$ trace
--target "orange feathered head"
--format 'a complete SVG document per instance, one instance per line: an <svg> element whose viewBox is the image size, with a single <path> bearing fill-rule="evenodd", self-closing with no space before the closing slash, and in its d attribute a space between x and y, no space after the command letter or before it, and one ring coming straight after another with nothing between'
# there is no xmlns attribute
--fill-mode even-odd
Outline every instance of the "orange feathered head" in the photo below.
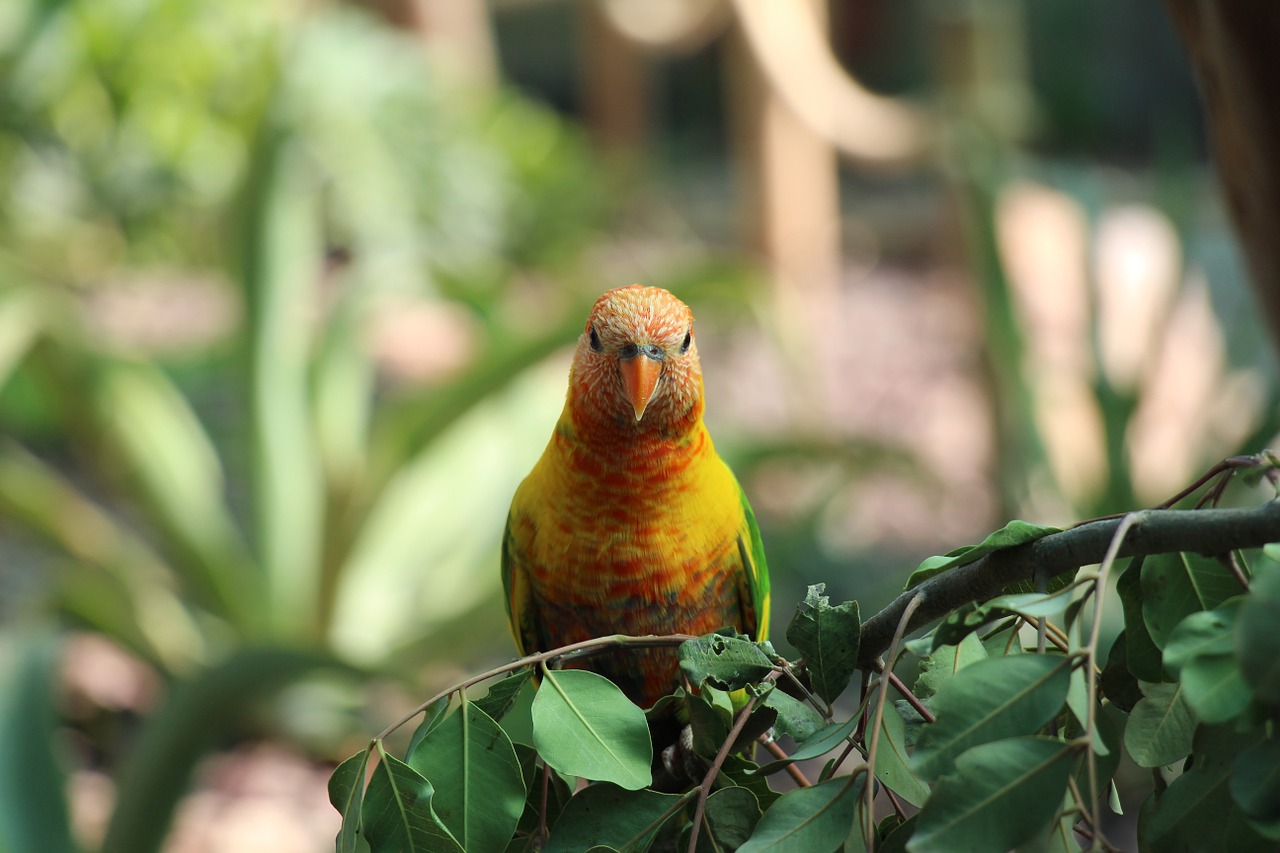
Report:
<svg viewBox="0 0 1280 853"><path fill-rule="evenodd" d="M686 305L663 288L633 285L605 292L594 304L576 349L570 380L570 404L577 416L632 432L645 431L649 427L666 433L697 421L702 411L702 377L694 339L692 314Z"/></svg>

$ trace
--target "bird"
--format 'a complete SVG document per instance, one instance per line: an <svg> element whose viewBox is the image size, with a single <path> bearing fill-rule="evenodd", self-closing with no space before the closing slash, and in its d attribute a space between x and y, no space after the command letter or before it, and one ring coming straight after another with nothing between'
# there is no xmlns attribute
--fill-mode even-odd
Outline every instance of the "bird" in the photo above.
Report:
<svg viewBox="0 0 1280 853"><path fill-rule="evenodd" d="M518 649L523 656L602 636L686 633L699 636L729 627L760 641L768 634L770 585L760 533L749 502L731 470L716 451L704 422L704 388L691 309L664 288L636 284L606 291L592 307L572 358L565 404L546 449L514 494L503 540L501 568L507 614ZM646 709L680 685L677 652L671 647L617 649L570 664L607 676L636 704Z"/></svg>

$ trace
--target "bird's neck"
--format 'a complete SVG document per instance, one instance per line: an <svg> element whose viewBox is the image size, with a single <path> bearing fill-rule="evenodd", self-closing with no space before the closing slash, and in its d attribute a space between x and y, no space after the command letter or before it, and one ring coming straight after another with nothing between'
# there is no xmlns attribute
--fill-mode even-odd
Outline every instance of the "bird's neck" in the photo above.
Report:
<svg viewBox="0 0 1280 853"><path fill-rule="evenodd" d="M602 476L614 473L649 479L659 476L663 479L674 477L696 465L699 460L714 453L702 416L703 407L700 397L686 410L678 413L666 407L647 412L638 422L628 413L607 412L590 406L575 406L572 399L566 406L557 435L571 467L582 469L590 474Z"/></svg>

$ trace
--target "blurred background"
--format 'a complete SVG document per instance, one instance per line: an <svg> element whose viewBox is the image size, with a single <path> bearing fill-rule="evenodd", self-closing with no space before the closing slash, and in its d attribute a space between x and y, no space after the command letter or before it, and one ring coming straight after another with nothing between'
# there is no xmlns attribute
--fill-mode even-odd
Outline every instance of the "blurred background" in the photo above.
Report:
<svg viewBox="0 0 1280 853"><path fill-rule="evenodd" d="M306 851L328 849L339 820L324 795L331 766L430 693L514 655L499 596L498 545L511 493L543 448L562 405L570 348L597 294L634 281L666 286L694 307L713 433L760 516L774 585L775 624L785 626L807 583L825 582L833 599L860 598L865 616L889 600L922 557L976 541L1013 517L1058 525L1161 501L1221 457L1262 448L1280 431L1276 367L1215 187L1190 69L1158 0L868 0L774 3L757 0L331 0L6 0L0 17L0 850Z"/></svg>

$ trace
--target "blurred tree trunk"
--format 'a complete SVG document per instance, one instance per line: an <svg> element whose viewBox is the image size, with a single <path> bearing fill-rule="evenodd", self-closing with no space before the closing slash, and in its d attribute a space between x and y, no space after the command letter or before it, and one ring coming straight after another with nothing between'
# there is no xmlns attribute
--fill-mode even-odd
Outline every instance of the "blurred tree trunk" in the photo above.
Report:
<svg viewBox="0 0 1280 853"><path fill-rule="evenodd" d="M394 25L414 33L436 54L443 58L443 66L464 83L487 89L496 85L498 78L498 66L487 6L484 0L354 0L354 4L373 9Z"/></svg>
<svg viewBox="0 0 1280 853"><path fill-rule="evenodd" d="M1191 58L1204 102L1215 160L1230 211L1245 254L1255 291L1276 343L1280 348L1280 103L1280 4L1265 0L1166 0L1166 5Z"/></svg>
<svg viewBox="0 0 1280 853"><path fill-rule="evenodd" d="M772 84L738 24L732 33L726 59L733 141L743 199L740 209L744 212L748 243L761 254L783 297L820 298L828 307L839 280L840 258L838 167L834 145L802 121ZM827 25L825 3L804 0L810 7L824 33Z"/></svg>
<svg viewBox="0 0 1280 853"><path fill-rule="evenodd" d="M650 92L647 63L643 48L621 33L612 24L597 2L583 3L582 49L583 61L583 105L585 118L594 141L600 149L620 160L627 161L639 154L647 140L650 121Z"/></svg>

